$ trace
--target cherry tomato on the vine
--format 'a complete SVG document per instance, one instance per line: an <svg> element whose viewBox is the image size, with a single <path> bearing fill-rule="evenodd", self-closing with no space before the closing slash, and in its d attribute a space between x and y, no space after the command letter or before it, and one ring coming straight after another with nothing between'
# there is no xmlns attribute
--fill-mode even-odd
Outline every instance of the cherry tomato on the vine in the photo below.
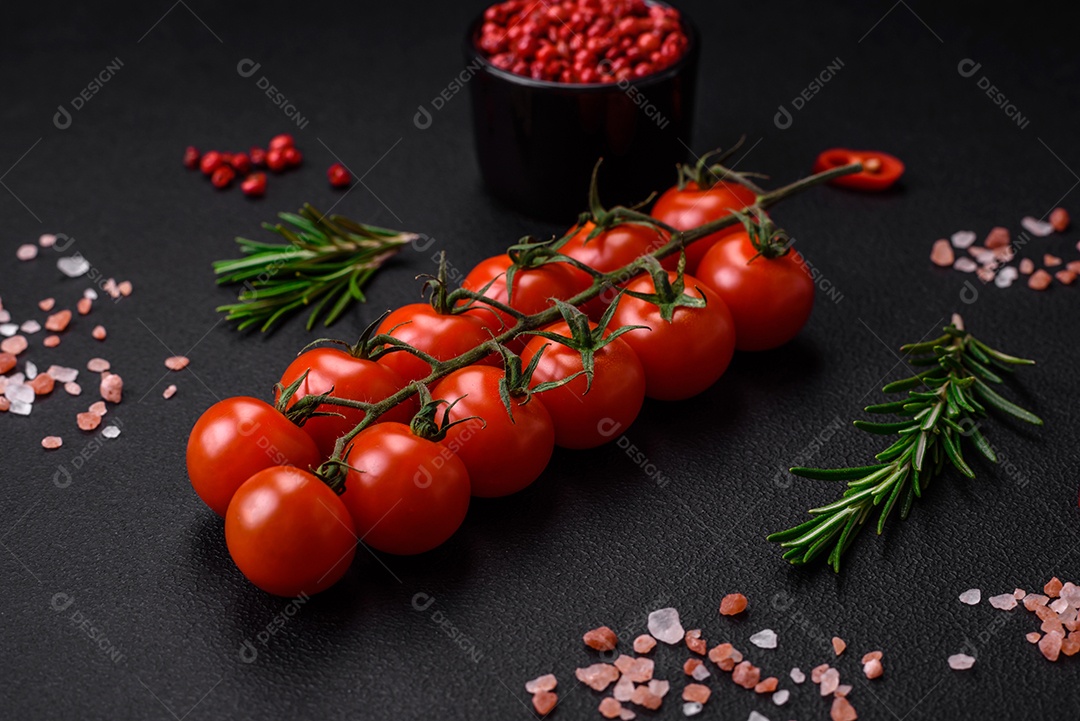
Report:
<svg viewBox="0 0 1080 721"><path fill-rule="evenodd" d="M842 148L834 148L822 152L815 161L813 171L817 173L853 163L860 162L863 166L863 170L857 173L841 176L830 180L833 184L858 190L881 191L891 187L902 175L905 168L904 163L897 157L880 151L864 150L859 151Z"/></svg>
<svg viewBox="0 0 1080 721"><path fill-rule="evenodd" d="M311 437L272 406L261 400L249 397L232 397L218 402L205 411L195 424L189 436L186 453L187 469L193 488L202 500L218 515L224 516L231 500L239 487L255 473L272 466L292 465L304 470L318 466L321 461L319 450Z"/></svg>
<svg viewBox="0 0 1080 721"><path fill-rule="evenodd" d="M485 318L491 317L488 312L478 309L456 314L440 313L428 303L416 303L406 305L392 312L381 322L376 332L380 334L388 334L415 347L441 361L449 360L466 352L491 338ZM380 357L378 362L392 369L406 382L422 379L430 374L431 368L427 362L406 351L393 351ZM498 357L494 355L480 362L487 363L497 363Z"/></svg>
<svg viewBox="0 0 1080 721"><path fill-rule="evenodd" d="M240 571L254 584L268 593L288 597L321 592L336 583L345 573L353 560L357 543L352 520L339 497L315 475L291 467L275 466L256 473L240 487L229 506L225 519L225 537L230 554Z"/></svg>
<svg viewBox="0 0 1080 721"><path fill-rule="evenodd" d="M662 400L679 400L694 396L711 386L726 370L733 356L736 341L735 324L725 303L718 295L694 277L684 275L685 295L706 301L704 307L675 306L670 321L664 319L658 306L651 302L628 295L623 296L611 320L614 327L633 325L646 326L620 336L634 351L644 367L647 397ZM627 290L652 295L657 292L652 276L646 275L636 279L627 286ZM678 275L674 272L667 271L669 283L675 283Z"/></svg>
<svg viewBox="0 0 1080 721"><path fill-rule="evenodd" d="M576 271L564 263L547 263L534 268L520 268L514 273L512 295L507 292L506 273L512 262L507 254L486 258L471 270L462 283L462 287L479 293L487 284L492 283L484 295L526 314L535 314L550 307L552 298L566 300L580 292L589 285L591 279L583 284ZM482 303L477 303L477 313L493 333L498 334L517 323L515 318L501 311L483 308ZM519 351L522 343L517 340L509 345Z"/></svg>
<svg viewBox="0 0 1080 721"><path fill-rule="evenodd" d="M730 215L732 209L741 210L754 203L756 198L753 192L740 184L719 181L707 189L701 189L695 181L687 181L681 189L674 185L658 199L651 212L653 217L679 230L689 230ZM737 223L698 240L686 248L686 272L691 274L695 272L707 251L723 237L743 230L741 223Z"/></svg>
<svg viewBox="0 0 1080 721"><path fill-rule="evenodd" d="M696 277L719 295L730 311L735 324L735 346L738 350L755 351L779 347L795 337L809 318L814 301L815 283L801 255L795 249L789 249L786 254L773 258L759 254L746 231L722 239L706 254L699 267Z"/></svg>
<svg viewBox="0 0 1080 721"><path fill-rule="evenodd" d="M538 395L526 400L510 395L513 418L509 416L500 396L500 383L505 377L503 369L487 366L469 366L449 374L436 385L432 392L433 399L455 403L450 412L451 422L475 416L483 420L465 420L450 428L441 443L456 453L468 470L473 495L479 497L497 497L512 494L524 488L537 479L550 460L555 442L555 433L551 416Z"/></svg>
<svg viewBox="0 0 1080 721"><path fill-rule="evenodd" d="M289 403L290 407L305 396L326 393L333 389L333 396L369 403L381 401L404 387L407 383L396 371L380 363L356 357L346 350L329 347L318 347L301 353L282 374L281 385L289 386L308 370L308 374ZM334 405L324 404L317 410L341 415L316 416L308 419L302 428L315 442L323 457L327 458L332 454L336 441L355 427L366 416L363 410ZM378 422L389 421L408 422L417 410L415 398L411 398L379 417Z"/></svg>
<svg viewBox="0 0 1080 721"><path fill-rule="evenodd" d="M346 461L350 469L347 473L345 491L341 498L353 519L357 533L368 546L387 553L402 555L418 554L439 546L457 530L465 518L470 498L470 480L464 463L450 450L437 442L415 435L407 424L386 421L367 428L355 437Z"/></svg>
<svg viewBox="0 0 1080 721"><path fill-rule="evenodd" d="M554 421L556 445L566 448L581 449L597 447L612 440L636 418L643 404L645 393L645 375L641 362L628 344L621 338L616 338L595 352L592 383L590 388L584 374L563 385L537 394ZM532 377L532 385L565 379L583 370L580 353L572 348L536 335L527 344L522 354L522 361L527 364L546 345L546 349ZM563 320L542 329L569 338L571 334L568 324Z"/></svg>

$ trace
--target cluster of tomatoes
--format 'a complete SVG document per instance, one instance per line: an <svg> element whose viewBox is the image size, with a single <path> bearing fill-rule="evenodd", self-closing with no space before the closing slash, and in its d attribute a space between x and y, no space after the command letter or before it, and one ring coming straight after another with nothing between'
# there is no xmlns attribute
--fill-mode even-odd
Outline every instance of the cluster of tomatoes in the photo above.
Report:
<svg viewBox="0 0 1080 721"><path fill-rule="evenodd" d="M644 77L670 66L684 54L689 44L678 10L670 6L637 0L568 0L540 3L529 0L507 0L486 9L476 46L486 54L493 65L507 71L540 80L567 83L607 83Z"/></svg>
<svg viewBox="0 0 1080 721"><path fill-rule="evenodd" d="M809 316L815 288L796 251L767 244L768 219L758 225L747 215L745 227L736 225L694 243L682 253L645 261L647 273L612 280L598 296L576 308L566 303L595 284L593 272L612 274L670 242L664 226L640 222L582 222L540 255L526 242L476 265L462 283L462 290L448 294L444 280L433 282L432 302L406 305L390 313L355 346L320 346L303 351L282 373L276 406L253 398L229 398L211 407L194 425L186 452L189 475L197 494L224 519L227 546L240 571L261 589L284 596L323 591L345 574L359 541L388 554L420 554L445 542L463 522L471 496L500 497L522 490L540 477L556 446L581 450L612 441L636 419L645 399L682 400L707 390L724 372L736 351L775 348L795 336ZM688 181L668 190L654 206L654 217L670 228L690 229L755 203L755 194L740 185ZM512 338L485 358L477 348L526 317L546 310L557 303L563 320ZM338 443L365 418L365 408L331 404L323 394L374 405L410 387L416 390L345 443ZM472 351L477 360L421 387L436 362L450 361ZM317 413L298 424L293 416L306 398Z"/></svg>

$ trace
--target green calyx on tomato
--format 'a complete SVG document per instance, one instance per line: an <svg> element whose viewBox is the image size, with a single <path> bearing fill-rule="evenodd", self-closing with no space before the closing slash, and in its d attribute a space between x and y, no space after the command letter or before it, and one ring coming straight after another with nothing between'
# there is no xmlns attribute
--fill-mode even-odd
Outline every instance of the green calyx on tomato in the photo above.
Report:
<svg viewBox="0 0 1080 721"><path fill-rule="evenodd" d="M409 424L410 431L417 437L436 442L441 441L452 427L471 420L477 420L486 425L484 419L474 416L451 421L451 410L458 401L434 400L426 385L419 383L415 383L421 407ZM439 419L439 409L445 406L441 419Z"/></svg>
<svg viewBox="0 0 1080 721"><path fill-rule="evenodd" d="M704 153L693 165L677 164L678 178L677 188L684 191L691 182L700 190L708 190L720 182L733 182L746 187L756 195L763 195L765 191L748 178L755 177L766 177L759 173L741 172L730 169L723 164L742 147L746 139L746 135L742 135L736 144L726 150L720 148Z"/></svg>
<svg viewBox="0 0 1080 721"><path fill-rule="evenodd" d="M779 258L788 254L794 241L786 231L777 227L770 217L758 210L757 214L731 211L743 225L756 254L747 261L747 265L760 257L771 259Z"/></svg>
<svg viewBox="0 0 1080 721"><path fill-rule="evenodd" d="M304 396L290 406L292 400L306 380L310 371L306 370L295 380L286 386L279 382L274 385L274 389L277 400L273 407L295 425L302 427L306 421L313 417L340 415L342 414L318 410L319 406L333 393L333 388L322 394Z"/></svg>
<svg viewBox="0 0 1080 721"><path fill-rule="evenodd" d="M564 385L583 373L586 378L586 393L591 389L595 364L595 354L620 336L645 326L625 326L609 332L607 330L618 304L618 295L604 313L594 329L587 314L560 300L555 302L570 331L569 337L554 332L539 330L528 333L557 343L578 352L581 358L582 370L556 383L555 386ZM538 363L534 360L530 365ZM540 389L538 385L533 391Z"/></svg>
<svg viewBox="0 0 1080 721"><path fill-rule="evenodd" d="M685 293L685 276L686 254L682 251L679 258L675 279L671 280L667 272L655 258L649 257L645 260L647 270L653 281L655 292L650 293L628 290L622 291L627 295L647 302L656 306L662 319L670 323L673 319L676 308L680 307L693 308L704 308L707 304L704 297Z"/></svg>

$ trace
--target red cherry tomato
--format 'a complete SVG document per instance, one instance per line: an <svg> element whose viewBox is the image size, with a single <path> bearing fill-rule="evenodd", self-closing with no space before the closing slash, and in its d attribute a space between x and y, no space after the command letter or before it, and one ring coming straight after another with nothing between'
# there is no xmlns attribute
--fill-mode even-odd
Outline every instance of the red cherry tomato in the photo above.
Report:
<svg viewBox="0 0 1080 721"><path fill-rule="evenodd" d="M694 181L688 181L683 189L673 186L658 199L651 213L653 217L679 230L689 230L730 215L730 209L741 210L754 203L756 198L753 192L736 183L718 182L704 191ZM706 252L723 237L743 230L742 223L735 224L698 240L686 248L686 273L694 274Z"/></svg>
<svg viewBox="0 0 1080 721"><path fill-rule="evenodd" d="M686 275L684 281L686 295L705 299L705 307L677 306L670 322L663 318L658 307L651 302L627 295L623 295L611 321L613 327L632 325L646 326L620 336L633 350L643 365L646 382L646 396L660 400L679 400L694 396L711 386L726 370L734 353L736 337L734 321L728 308L718 295L692 276ZM648 294L656 292L653 277L646 275L636 279L628 285L627 290ZM668 271L669 282L675 282L677 273Z"/></svg>
<svg viewBox="0 0 1080 721"><path fill-rule="evenodd" d="M808 320L813 305L815 284L800 254L793 249L779 258L755 257L757 251L745 231L721 239L706 255L699 266L696 278L718 294L730 311L735 324L736 349L748 351L766 350L781 346L795 337Z"/></svg>
<svg viewBox="0 0 1080 721"><path fill-rule="evenodd" d="M294 468L275 466L256 473L240 487L229 506L225 519L225 538L230 555L241 572L256 586L269 593L286 597L318 593L332 586L344 575L354 558L357 541L352 520L340 498L315 475Z"/></svg>
<svg viewBox="0 0 1080 721"><path fill-rule="evenodd" d="M464 463L450 450L438 443L415 435L406 424L386 422L366 428L355 439L346 460L351 469L347 473L345 493L341 497L354 521L358 535L373 548L390 554L409 555L425 552L443 544L458 528L466 516L470 495L470 480Z"/></svg>
<svg viewBox="0 0 1080 721"><path fill-rule="evenodd" d="M395 371L379 363L355 357L348 352L336 348L320 347L305 351L291 363L282 375L281 382L283 386L291 385L307 370L308 375L290 401L289 407L305 396L326 393L332 389L335 396L370 403L381 401L404 387L407 383ZM324 459L332 454L337 439L349 432L364 418L365 413L359 409L323 404L318 410L342 415L312 417L304 423L303 429L315 442ZM379 422L386 421L408 422L417 410L415 396L379 417Z"/></svg>
<svg viewBox="0 0 1080 721"><path fill-rule="evenodd" d="M583 374L566 384L539 394L555 425L555 444L561 447L577 449L594 448L612 440L616 434L630 425L640 412L645 397L645 374L641 363L629 345L619 337L594 354L594 370L591 388L587 388L587 379ZM544 345L548 345L532 377L531 386L567 378L582 370L580 354L574 349L535 335L528 342L522 354L522 362L527 365ZM543 329L569 338L571 334L567 324L562 320Z"/></svg>
<svg viewBox="0 0 1080 721"><path fill-rule="evenodd" d="M813 169L816 173L856 162L863 163L863 170L857 173L834 178L830 182L837 185L860 190L875 191L882 191L893 185L903 174L905 167L902 161L895 156L878 151L859 151L840 148L834 148L822 152L815 161Z"/></svg>
<svg viewBox="0 0 1080 721"><path fill-rule="evenodd" d="M604 273L616 271L645 254L654 251L669 241L667 234L652 228L640 225L624 224L617 225L588 240L588 235L596 225L588 220L560 250L561 253ZM594 320L599 318L616 295L612 292L604 292L586 304L585 310ZM581 288L587 288L592 282L591 276L583 271L568 265ZM670 256L661 262L666 267L673 270L677 263L677 256Z"/></svg>
<svg viewBox="0 0 1080 721"><path fill-rule="evenodd" d="M491 317L489 312L480 310L456 314L440 314L429 303L416 303L401 307L389 314L378 327L377 334L388 334L413 346L439 360L448 360L468 351L491 338L487 325L482 318ZM424 379L432 370L426 361L405 351L394 351L379 357L379 363L392 369L406 382ZM490 356L484 363L494 364L498 362L498 356Z"/></svg>
<svg viewBox="0 0 1080 721"><path fill-rule="evenodd" d="M582 285L576 271L567 265L560 263L548 263L532 269L518 269L514 275L512 299L508 297L505 275L512 262L508 255L503 254L486 259L473 268L462 282L462 287L479 293L490 282L494 281L485 293L486 296L526 314L534 314L549 308L552 298L563 300L571 298L585 288L591 280ZM498 334L515 324L516 320L508 314L492 309L478 310L479 316L493 333ZM517 339L508 345L517 351L524 346L524 341Z"/></svg>
<svg viewBox="0 0 1080 721"><path fill-rule="evenodd" d="M555 433L551 417L538 395L526 401L511 395L512 420L500 397L500 383L505 375L503 369L486 366L469 366L449 374L436 385L432 392L433 399L455 403L450 413L451 422L476 416L484 420L466 420L450 428L441 443L452 451L464 462L469 474L473 497L500 497L520 491L538 478L550 460L555 442Z"/></svg>
<svg viewBox="0 0 1080 721"><path fill-rule="evenodd" d="M249 397L232 397L218 402L205 411L195 424L189 436L186 453L187 469L193 488L202 500L218 515L224 516L231 500L238 488L255 473L272 466L293 465L303 470L318 466L321 461L320 453L311 437L272 406L258 399Z"/></svg>

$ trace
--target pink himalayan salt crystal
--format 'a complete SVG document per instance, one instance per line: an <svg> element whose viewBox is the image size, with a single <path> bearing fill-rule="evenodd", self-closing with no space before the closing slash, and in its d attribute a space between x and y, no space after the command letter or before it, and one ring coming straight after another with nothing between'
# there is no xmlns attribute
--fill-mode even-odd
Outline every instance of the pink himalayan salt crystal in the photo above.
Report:
<svg viewBox="0 0 1080 721"><path fill-rule="evenodd" d="M101 325L96 325L93 329L91 334L94 339L101 341L105 340L107 333L105 327Z"/></svg>
<svg viewBox="0 0 1080 721"><path fill-rule="evenodd" d="M723 671L730 671L734 669L735 665L743 660L742 654L729 643L722 643L710 650L709 655L709 659L718 665Z"/></svg>
<svg viewBox="0 0 1080 721"><path fill-rule="evenodd" d="M683 691L682 697L684 701L700 703L705 704L711 696L711 689L707 686L700 684L688 684Z"/></svg>
<svg viewBox="0 0 1080 721"><path fill-rule="evenodd" d="M534 708L539 715L545 716L554 709L558 702L558 695L550 691L541 691L533 696L532 700Z"/></svg>
<svg viewBox="0 0 1080 721"><path fill-rule="evenodd" d="M977 605L981 600L981 589L974 588L966 591L960 594L959 599L962 603L969 605Z"/></svg>
<svg viewBox="0 0 1080 721"><path fill-rule="evenodd" d="M1038 645L1040 651L1046 659L1053 662L1058 660L1062 648L1063 634L1058 631L1050 631L1039 640Z"/></svg>
<svg viewBox="0 0 1080 721"><path fill-rule="evenodd" d="M1064 636L1065 630L1063 624L1057 617L1049 617L1044 620L1039 629L1045 633L1057 633Z"/></svg>
<svg viewBox="0 0 1080 721"><path fill-rule="evenodd" d="M1014 590L1014 596L1018 601L1022 600L1026 597L1027 593L1024 589L1018 588Z"/></svg>
<svg viewBox="0 0 1080 721"><path fill-rule="evenodd" d="M77 426L84 431L93 431L101 424L101 416L95 413L89 412L85 412L77 414Z"/></svg>
<svg viewBox="0 0 1080 721"><path fill-rule="evenodd" d="M1002 263L1006 263L1014 259L1015 255L1015 251L1012 246L1005 246L993 249L993 259Z"/></svg>
<svg viewBox="0 0 1080 721"><path fill-rule="evenodd" d="M179 371L185 368L189 365L190 361L186 356L170 356L165 361L165 366L169 369L175 371Z"/></svg>
<svg viewBox="0 0 1080 721"><path fill-rule="evenodd" d="M954 270L967 273L975 272L978 267L977 263L973 259L966 257L961 257L956 260L953 266Z"/></svg>
<svg viewBox="0 0 1080 721"><path fill-rule="evenodd" d="M48 335L43 341L43 346L51 348L58 346L60 343L60 337L56 335Z"/></svg>
<svg viewBox="0 0 1080 721"><path fill-rule="evenodd" d="M21 261L27 261L32 260L38 256L38 247L31 244L23 244L18 247L16 251L16 258Z"/></svg>
<svg viewBox="0 0 1080 721"><path fill-rule="evenodd" d="M1045 606L1049 600L1047 596L1032 593L1027 595L1023 600L1023 604L1026 610L1033 612L1040 606Z"/></svg>
<svg viewBox="0 0 1080 721"><path fill-rule="evenodd" d="M842 654L846 648L846 642L842 639L840 637L834 636L831 641L835 654L838 656Z"/></svg>
<svg viewBox="0 0 1080 721"><path fill-rule="evenodd" d="M38 241L39 245L43 248L47 248L55 246L57 239L57 235L47 233L40 236Z"/></svg>
<svg viewBox="0 0 1080 721"><path fill-rule="evenodd" d="M993 607L1002 610L1011 610L1017 606L1017 600L1012 593L989 597L989 602Z"/></svg>
<svg viewBox="0 0 1080 721"><path fill-rule="evenodd" d="M634 639L633 646L633 650L637 653L642 654L651 652L656 647L656 640L651 636L647 634L643 634Z"/></svg>
<svg viewBox="0 0 1080 721"><path fill-rule="evenodd" d="M973 231L960 230L952 234L951 239L952 244L955 248L962 249L970 247L975 241L977 237Z"/></svg>
<svg viewBox="0 0 1080 721"><path fill-rule="evenodd" d="M992 228L987 237L984 243L985 247L990 248L995 248L1005 246L1010 243L1010 235L1008 229L1004 227L998 226Z"/></svg>
<svg viewBox="0 0 1080 721"><path fill-rule="evenodd" d="M881 677L884 671L882 662L878 659L872 659L864 663L863 668L863 673L867 679L873 679Z"/></svg>
<svg viewBox="0 0 1080 721"><path fill-rule="evenodd" d="M92 300L84 297L85 298L80 298L76 305L77 312L81 315L85 316L89 313L92 307Z"/></svg>
<svg viewBox="0 0 1080 721"><path fill-rule="evenodd" d="M1056 267L1062 265L1062 260L1060 257L1050 254L1044 254L1043 262L1046 267Z"/></svg>
<svg viewBox="0 0 1080 721"><path fill-rule="evenodd" d="M557 685L557 680L554 674L546 674L540 676L525 683L525 688L528 693L533 694L542 691L550 691L555 689Z"/></svg>
<svg viewBox="0 0 1080 721"><path fill-rule="evenodd" d="M777 635L774 630L766 628L752 635L749 640L754 645L760 648L767 649L773 649L777 647Z"/></svg>
<svg viewBox="0 0 1080 721"><path fill-rule="evenodd" d="M41 330L41 325L35 320L27 320L21 324L20 329L23 333L30 334L34 334Z"/></svg>
<svg viewBox="0 0 1080 721"><path fill-rule="evenodd" d="M985 283L989 283L995 279L996 272L994 268L990 266L982 266L977 270L976 274L979 279Z"/></svg>
<svg viewBox="0 0 1080 721"><path fill-rule="evenodd" d="M1066 265L1067 269L1075 273L1080 274L1080 260L1075 260L1073 261L1069 261Z"/></svg>
<svg viewBox="0 0 1080 721"><path fill-rule="evenodd" d="M105 400L114 403L120 403L122 399L123 381L120 375L108 372L102 374L99 390L101 397Z"/></svg>
<svg viewBox="0 0 1080 721"><path fill-rule="evenodd" d="M839 697L846 697L854 687L848 684L840 684L834 694Z"/></svg>
<svg viewBox="0 0 1080 721"><path fill-rule="evenodd" d="M1060 597L1064 599L1074 608L1080 608L1080 587L1070 582L1066 582L1063 586L1060 592Z"/></svg>
<svg viewBox="0 0 1080 721"><path fill-rule="evenodd" d="M1049 222L1055 231L1060 233L1065 231L1069 227L1070 221L1070 217L1068 211L1059 207L1050 212L1049 218Z"/></svg>
<svg viewBox="0 0 1080 721"><path fill-rule="evenodd" d="M91 358L87 364L87 369L92 372L104 372L110 370L111 364L107 360L100 358Z"/></svg>
<svg viewBox="0 0 1080 721"><path fill-rule="evenodd" d="M1052 276L1046 271L1040 268L1029 277L1028 284L1029 288L1040 291L1047 289L1050 285L1052 281Z"/></svg>
<svg viewBox="0 0 1080 721"><path fill-rule="evenodd" d="M1029 258L1025 258L1020 261L1019 266L1019 272L1025 275L1030 275L1034 270L1034 262Z"/></svg>
<svg viewBox="0 0 1080 721"><path fill-rule="evenodd" d="M748 661L742 661L733 668L732 679L734 683L748 689L755 687L760 682L760 669L753 665Z"/></svg>
<svg viewBox="0 0 1080 721"><path fill-rule="evenodd" d="M47 317L44 327L48 330L54 332L63 332L71 322L72 314L70 310L64 309Z"/></svg>
<svg viewBox="0 0 1080 721"><path fill-rule="evenodd" d="M1079 652L1080 652L1080 634L1074 631L1062 640L1061 652L1067 656L1072 656Z"/></svg>
<svg viewBox="0 0 1080 721"><path fill-rule="evenodd" d="M651 679L646 686L651 693L662 698L670 691L670 682L666 680Z"/></svg>
<svg viewBox="0 0 1080 721"><path fill-rule="evenodd" d="M686 660L683 665L683 673L688 676L693 676L696 671L704 666L703 662L699 659L693 657Z"/></svg>
<svg viewBox="0 0 1080 721"><path fill-rule="evenodd" d="M779 680L775 677L768 677L755 685L754 690L757 693L762 694L775 692L778 687Z"/></svg>
<svg viewBox="0 0 1080 721"><path fill-rule="evenodd" d="M706 642L702 637L702 633L701 629L694 629L686 632L685 637L685 642L688 648L693 652L702 655L706 654L707 648Z"/></svg>
<svg viewBox="0 0 1080 721"><path fill-rule="evenodd" d="M77 383L72 381L64 384L64 389L68 394L72 396L76 396L80 395L82 391L81 386Z"/></svg>
<svg viewBox="0 0 1080 721"><path fill-rule="evenodd" d="M40 300L38 303L38 307L44 312L52 311L52 309L55 305L55 299L51 297Z"/></svg>
<svg viewBox="0 0 1080 721"><path fill-rule="evenodd" d="M621 701L630 701L634 691L635 685L631 679L624 675L617 682L613 690L613 695L616 700Z"/></svg>
<svg viewBox="0 0 1080 721"><path fill-rule="evenodd" d="M122 281L116 286L118 291L120 295L126 297L130 296L133 290L133 284L129 281Z"/></svg>
<svg viewBox="0 0 1080 721"><path fill-rule="evenodd" d="M3 396L0 396L0 412L7 412L10 408L10 403L9 399Z"/></svg>
<svg viewBox="0 0 1080 721"><path fill-rule="evenodd" d="M1043 591L1050 598L1057 598L1063 588L1063 584L1058 577L1054 577L1045 584Z"/></svg>
<svg viewBox="0 0 1080 721"><path fill-rule="evenodd" d="M1060 270L1054 273L1054 277L1061 283L1065 285L1070 285L1077 279L1077 273L1071 270Z"/></svg>
<svg viewBox="0 0 1080 721"><path fill-rule="evenodd" d="M728 615L726 616L736 615L742 612L747 608L748 602L745 596L739 592L725 595L721 602L719 611L721 615Z"/></svg>
<svg viewBox="0 0 1080 721"><path fill-rule="evenodd" d="M662 704L662 698L654 693L645 685L641 685L636 688L631 698L631 702L637 705L653 710L659 709Z"/></svg>
<svg viewBox="0 0 1080 721"><path fill-rule="evenodd" d="M107 414L107 407L103 401L98 401L91 404L88 409L89 412L94 413L100 416L103 416Z"/></svg>
<svg viewBox="0 0 1080 721"><path fill-rule="evenodd" d="M618 718L623 710L622 704L617 700L611 697L607 697L601 700L598 709L603 717L610 719Z"/></svg>
<svg viewBox="0 0 1080 721"><path fill-rule="evenodd" d="M838 669L830 668L821 675L820 692L820 696L827 696L835 692L839 686L840 677Z"/></svg>
<svg viewBox="0 0 1080 721"><path fill-rule="evenodd" d="M583 636L583 641L585 645L598 651L604 652L613 650L617 644L617 636L608 626L602 626L586 632ZM178 370L184 366L177 368L169 367L174 370ZM168 359L165 365L169 365Z"/></svg>
<svg viewBox="0 0 1080 721"><path fill-rule="evenodd" d="M651 612L648 617L648 631L656 639L670 645L674 645L684 640L685 631L680 622L678 610L671 608L663 608Z"/></svg>
<svg viewBox="0 0 1080 721"><path fill-rule="evenodd" d="M813 683L818 684L820 683L824 673L830 668L828 664L822 664L812 669L810 678Z"/></svg>
<svg viewBox="0 0 1080 721"><path fill-rule="evenodd" d="M177 385L170 385L164 389L163 394L163 399L169 399L174 396L177 391Z"/></svg>
<svg viewBox="0 0 1080 721"><path fill-rule="evenodd" d="M1025 637L1028 642L1032 644L1038 643L1042 635L1038 632L1028 632Z"/></svg>
<svg viewBox="0 0 1080 721"><path fill-rule="evenodd" d="M631 721L636 718L636 714L631 710L625 707L620 713L620 717L621 721Z"/></svg>
<svg viewBox="0 0 1080 721"><path fill-rule="evenodd" d="M951 267L955 260L955 254L952 246L948 240L944 239L940 239L935 241L932 247L930 258L932 263L940 267Z"/></svg>
<svg viewBox="0 0 1080 721"><path fill-rule="evenodd" d="M614 665L616 669L626 675L632 681L639 683L643 683L648 681L652 678L654 670L654 663L652 659L646 658L633 658L625 655L621 655L616 660Z"/></svg>
<svg viewBox="0 0 1080 721"><path fill-rule="evenodd" d="M597 663L584 668L579 668L575 670L575 674L578 680L597 691L603 691L614 681L619 678L619 670L610 664L602 663Z"/></svg>
<svg viewBox="0 0 1080 721"><path fill-rule="evenodd" d="M777 706L782 706L789 700L790 692L786 689L782 689L775 692L772 697L772 702Z"/></svg>
<svg viewBox="0 0 1080 721"><path fill-rule="evenodd" d="M1031 216L1026 216L1021 219L1021 226L1028 232L1037 237L1045 237L1050 235L1054 232L1054 228L1052 224L1038 219Z"/></svg>
<svg viewBox="0 0 1080 721"><path fill-rule="evenodd" d="M950 668L954 670L966 670L971 668L974 664L976 659L974 657L964 654L955 654L948 657L947 661Z"/></svg>
<svg viewBox="0 0 1080 721"><path fill-rule="evenodd" d="M47 436L42 439L41 444L43 448L51 450L60 448L62 444L62 438L58 436Z"/></svg>
<svg viewBox="0 0 1080 721"><path fill-rule="evenodd" d="M26 338L21 335L13 335L0 342L0 352L6 353L17 356L27 349L29 344Z"/></svg>
<svg viewBox="0 0 1080 721"><path fill-rule="evenodd" d="M833 701L830 712L831 721L855 721L858 717L856 710L846 698L837 696Z"/></svg>
<svg viewBox="0 0 1080 721"><path fill-rule="evenodd" d="M801 671L798 667L793 667L791 670L789 675L792 681L796 684L801 684L805 682L806 678L805 673Z"/></svg>
<svg viewBox="0 0 1080 721"><path fill-rule="evenodd" d="M1065 599L1059 598L1049 604L1049 608L1056 613L1061 614L1069 608L1068 602Z"/></svg>

